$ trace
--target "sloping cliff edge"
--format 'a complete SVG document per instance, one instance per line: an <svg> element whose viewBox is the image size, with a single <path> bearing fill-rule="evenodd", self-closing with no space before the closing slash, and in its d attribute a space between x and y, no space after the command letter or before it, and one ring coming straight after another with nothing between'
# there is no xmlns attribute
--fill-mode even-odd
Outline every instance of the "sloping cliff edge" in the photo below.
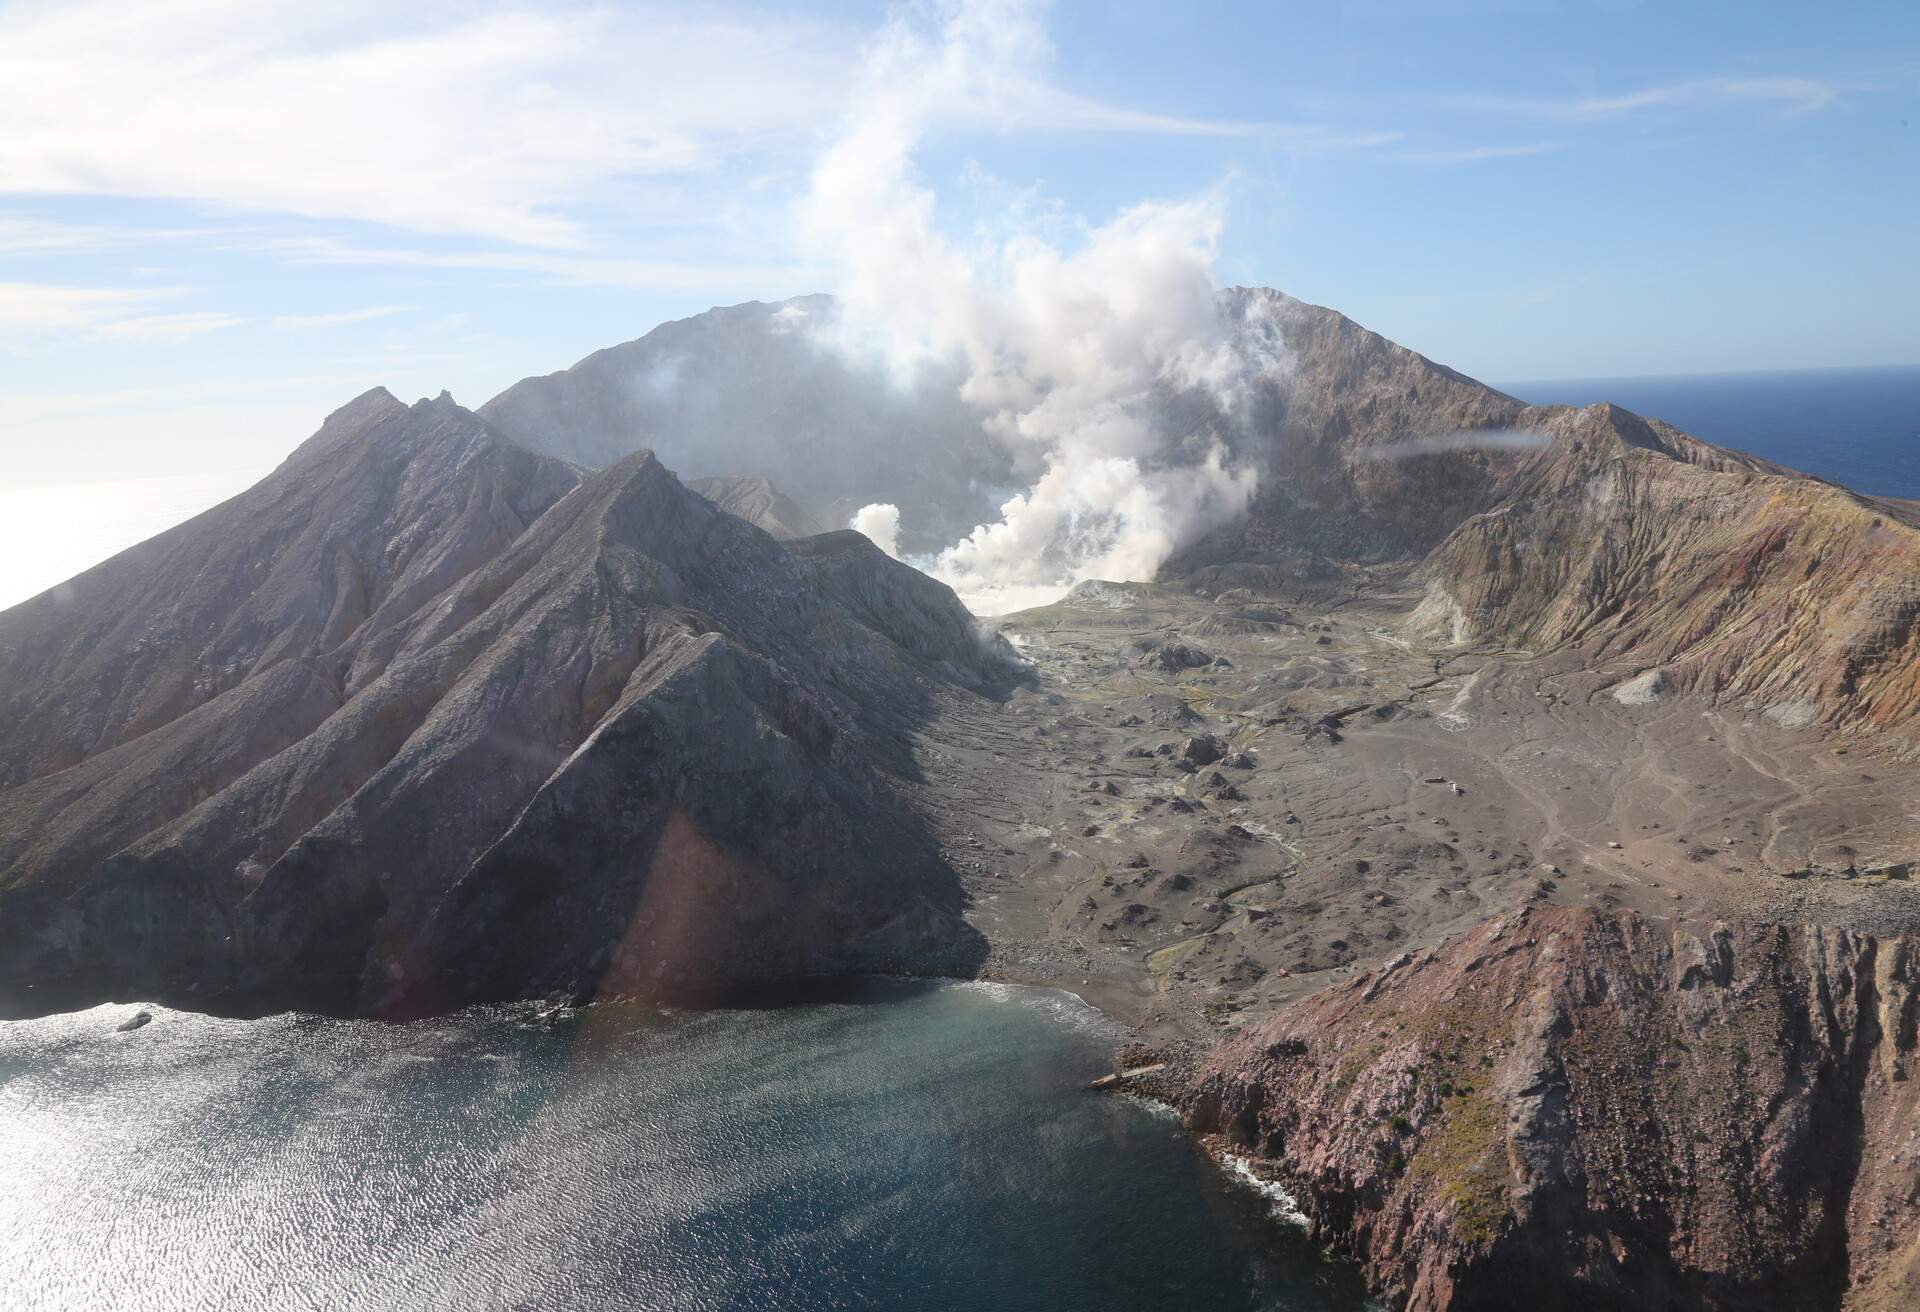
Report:
<svg viewBox="0 0 1920 1312"><path fill-rule="evenodd" d="M1915 1030L1920 1007L1920 942L1805 926L1665 927L1630 915L1536 907L1298 1002L1203 1057L1171 1064L1138 1084L1177 1106L1190 1127L1297 1196L1321 1237L1351 1249L1376 1291L1415 1312L1486 1308L1896 1308L1920 1299L1920 1121L1916 1121Z"/></svg>

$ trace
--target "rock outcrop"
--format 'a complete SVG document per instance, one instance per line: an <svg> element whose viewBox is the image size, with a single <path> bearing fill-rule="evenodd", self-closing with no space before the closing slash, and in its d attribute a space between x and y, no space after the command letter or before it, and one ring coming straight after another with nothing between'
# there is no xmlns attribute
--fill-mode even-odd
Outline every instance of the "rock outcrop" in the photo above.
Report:
<svg viewBox="0 0 1920 1312"><path fill-rule="evenodd" d="M1247 515L1178 552L1162 571L1166 577L1195 577L1220 589L1314 572L1322 561L1411 560L1437 544L1465 518L1495 504L1503 478L1514 468L1531 407L1365 329L1337 312L1263 288L1234 288L1220 294L1222 311L1245 335L1277 334L1290 365L1282 384L1258 400L1236 438L1236 454L1262 470L1258 496Z"/></svg>
<svg viewBox="0 0 1920 1312"><path fill-rule="evenodd" d="M1665 668L1667 682L1769 710L1778 718L1909 728L1920 705L1920 523L1909 506L1879 501L1699 441L1610 405L1554 413L1541 424L1552 440L1503 480L1500 504L1463 522L1426 561L1430 618L1466 636L1537 650L1576 646L1598 658L1621 656Z"/></svg>
<svg viewBox="0 0 1920 1312"><path fill-rule="evenodd" d="M1350 1246L1375 1286L1412 1309L1666 1307L1749 1309L1911 1306L1920 1289L1915 1022L1920 1013L1920 939L1881 939L1810 926L1745 925L1674 929L1627 915L1543 907L1492 923L1435 950L1416 950L1252 1026L1179 1077L1158 1077L1192 1124L1296 1194L1323 1233Z"/></svg>
<svg viewBox="0 0 1920 1312"><path fill-rule="evenodd" d="M972 697L1008 672L1006 648L982 637L953 594L849 532L789 548L686 489L646 451L588 476L509 442L446 399L408 408L377 392L342 410L278 472L245 495L0 618L12 703L0 733L12 785L0 792L0 1007L11 1015L133 996L232 1011L288 1006L397 1014L552 989L672 991L833 969L968 969L975 938L959 920L959 889L910 798L911 732L946 698Z"/></svg>

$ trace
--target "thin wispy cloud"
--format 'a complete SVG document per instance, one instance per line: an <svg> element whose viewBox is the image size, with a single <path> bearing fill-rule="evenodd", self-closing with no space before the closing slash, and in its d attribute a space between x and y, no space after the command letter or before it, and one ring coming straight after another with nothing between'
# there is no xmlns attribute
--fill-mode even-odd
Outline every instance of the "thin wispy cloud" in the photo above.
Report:
<svg viewBox="0 0 1920 1312"><path fill-rule="evenodd" d="M1497 96L1475 95L1449 98L1466 107L1499 112L1511 112L1574 122L1588 122L1615 119L1654 111L1699 110L1753 107L1794 114L1815 113L1839 101L1846 88L1834 82L1804 77L1704 77L1632 89L1613 94L1566 97Z"/></svg>
<svg viewBox="0 0 1920 1312"><path fill-rule="evenodd" d="M108 321L145 311L154 299L171 293L164 289L87 288L24 282L0 282L0 337L21 337L40 333L88 330Z"/></svg>
<svg viewBox="0 0 1920 1312"><path fill-rule="evenodd" d="M412 307L401 305L380 305L336 312L299 315L279 315L271 317L270 326L277 330L327 329L355 325L408 312Z"/></svg>
<svg viewBox="0 0 1920 1312"><path fill-rule="evenodd" d="M1488 145L1450 149L1395 151L1393 158L1410 162L1445 166L1468 164L1489 161L1541 156L1561 150L1565 144L1558 141L1516 145Z"/></svg>
<svg viewBox="0 0 1920 1312"><path fill-rule="evenodd" d="M1036 79L1018 78L997 81L986 95L973 90L930 107L929 118L959 118L990 122L996 120L1028 132L1103 133L1269 141L1320 152L1371 150L1405 140L1405 133L1395 130L1363 129L1316 123L1191 117L1150 112L1087 98Z"/></svg>
<svg viewBox="0 0 1920 1312"><path fill-rule="evenodd" d="M1839 98L1842 90L1833 84L1809 78L1709 78L1644 89L1613 97L1589 97L1574 102L1567 108L1572 117L1597 118L1628 114L1643 110L1676 107L1709 107L1733 105L1768 105L1796 112L1813 112L1827 107Z"/></svg>
<svg viewBox="0 0 1920 1312"><path fill-rule="evenodd" d="M853 26L777 10L677 12L578 5L395 8L365 0L318 7L286 0L76 0L0 10L0 192L172 199L246 212L367 221L423 234L475 237L531 248L586 251L607 245L595 226L634 184L678 178L712 191L724 172L745 161L799 150L840 112L866 36ZM1091 132L1266 139L1313 151L1377 148L1400 140L1399 133L1320 125L1219 120L1143 111L1074 94L1039 77L1018 76L938 108L942 116L1038 132ZM63 234L46 228L0 230L0 248L71 249L109 237L101 230ZM627 273L658 286L666 271Z"/></svg>
<svg viewBox="0 0 1920 1312"><path fill-rule="evenodd" d="M149 248L157 243L208 237L231 229L227 227L197 226L158 228L63 222L23 214L0 212L0 257L30 258L114 249Z"/></svg>
<svg viewBox="0 0 1920 1312"><path fill-rule="evenodd" d="M1400 442L1370 447L1359 452L1356 458L1364 462L1390 462L1431 455L1464 451L1515 452L1535 450L1548 444L1550 436L1542 431L1523 428L1488 428L1440 433Z"/></svg>
<svg viewBox="0 0 1920 1312"><path fill-rule="evenodd" d="M0 214L0 257L38 257L102 249L124 243L127 236L118 230L92 225L61 223L8 214Z"/></svg>
<svg viewBox="0 0 1920 1312"><path fill-rule="evenodd" d="M147 343L178 343L221 329L237 326L247 321L244 317L212 311L195 311L137 316L112 320L99 324L94 330L98 336L111 340Z"/></svg>
<svg viewBox="0 0 1920 1312"><path fill-rule="evenodd" d="M802 285L818 271L798 264L748 264L728 265L626 257L609 254L505 248L453 250L413 246L363 246L344 239L312 236L281 237L249 236L226 243L227 248L268 254L294 264L407 267L448 270L468 270L527 275L562 284L643 289L697 289L710 287L770 294L768 288Z"/></svg>
<svg viewBox="0 0 1920 1312"><path fill-rule="evenodd" d="M154 304L187 295L187 289L175 287L135 288L96 288L25 282L0 282L0 341L23 342L66 335L83 335L111 341L162 343L182 341L245 321L239 316L213 311L160 311Z"/></svg>

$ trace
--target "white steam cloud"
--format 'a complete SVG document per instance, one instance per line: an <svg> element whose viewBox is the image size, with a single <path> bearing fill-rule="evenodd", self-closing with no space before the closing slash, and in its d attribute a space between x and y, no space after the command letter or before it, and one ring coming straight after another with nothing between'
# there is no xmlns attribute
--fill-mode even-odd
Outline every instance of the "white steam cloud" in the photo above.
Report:
<svg viewBox="0 0 1920 1312"><path fill-rule="evenodd" d="M1507 427L1462 430L1369 448L1358 455L1358 459L1369 462L1397 461L1427 455L1444 454L1470 450L1505 451L1522 451L1538 449L1550 443L1550 434L1534 429Z"/></svg>
<svg viewBox="0 0 1920 1312"><path fill-rule="evenodd" d="M936 228L934 197L913 175L913 154L923 133L945 112L1011 104L1048 57L1047 40L1024 5L982 2L949 7L937 35L896 19L873 48L848 127L817 162L801 218L810 249L836 261L841 271L841 345L878 352L900 377L934 363L963 362L962 398L980 410L1030 486L1001 505L999 521L983 524L923 566L952 585L977 612L996 613L1053 600L1082 578L1149 579L1174 550L1245 510L1256 488L1256 470L1233 456L1215 421L1169 423L1169 399L1200 391L1211 399L1206 414L1230 422L1254 382L1279 372L1278 348L1252 353L1221 317L1210 269L1221 222L1219 196L1133 206L1065 248L1029 229L965 250ZM898 533L893 507L866 507L854 520Z"/></svg>
<svg viewBox="0 0 1920 1312"><path fill-rule="evenodd" d="M857 511L850 522L849 527L863 534L889 555L897 559L899 555L898 540L900 513L897 506L887 503L869 504Z"/></svg>

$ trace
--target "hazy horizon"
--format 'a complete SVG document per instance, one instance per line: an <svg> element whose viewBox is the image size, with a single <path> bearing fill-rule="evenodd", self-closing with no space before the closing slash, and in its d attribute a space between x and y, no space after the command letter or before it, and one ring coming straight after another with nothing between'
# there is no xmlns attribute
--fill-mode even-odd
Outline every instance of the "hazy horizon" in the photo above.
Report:
<svg viewBox="0 0 1920 1312"><path fill-rule="evenodd" d="M325 415L315 414L306 429L286 435L283 450L265 446L257 463L182 475L163 475L142 479L76 479L71 483L0 488L0 558L15 562L11 572L0 573L0 611L21 603L163 530L183 522L254 484L308 436ZM1655 374L1608 377L1481 381L1532 402L1582 404L1588 401L1558 394L1565 389L1592 389L1593 395L1635 410L1640 385L1774 379L1854 373L1888 375L1912 373L1920 384L1920 363L1789 370L1747 370L1692 374ZM1783 419L1776 414L1771 427L1738 439L1717 423L1686 423L1689 412L1666 413L1655 407L1649 413L1706 438L1808 470L1863 491L1920 498L1920 479L1901 466L1891 476L1906 480L1897 491L1868 485L1873 478L1849 477L1861 464L1876 461L1877 449L1869 444L1855 460L1805 460L1806 450L1818 450L1819 433L1808 433L1801 445L1781 442ZM1841 415L1845 424L1870 423L1871 409ZM1747 411L1716 406L1713 413L1735 423ZM471 408L487 398L454 398ZM1886 476L1886 462L1879 461L1874 472Z"/></svg>
<svg viewBox="0 0 1920 1312"><path fill-rule="evenodd" d="M942 380L1019 473L978 525L914 561L989 611L1055 596L1081 577L1139 578L1252 503L1262 472L1236 442L1258 394L1285 381L1291 353L1272 329L1229 328L1214 307L1221 287L1270 287L1321 305L1472 377L1558 380L1869 365L1920 359L1920 267L1899 257L1920 171L1909 168L1920 22L1900 8L1858 12L1848 24L1729 7L1713 15L1357 3L1308 14L1229 6L1180 22L1148 7L985 1L684 13L641 6L329 11L204 0L111 14L92 5L0 5L0 416L14 560L0 597L18 600L265 473L337 405L377 384L406 399L449 390L467 405L707 307L828 290L840 297L835 324L783 323L876 378ZM1205 437L1171 431L1155 415L1162 388L1206 407ZM893 550L901 512L880 500L850 517Z"/></svg>
<svg viewBox="0 0 1920 1312"><path fill-rule="evenodd" d="M1211 207L1215 281L1272 287L1323 304L1477 378L1566 378L1920 360L1920 269L1900 255L1917 198L1914 122L1920 15L1907 5L1856 6L1839 16L1787 8L1353 3L1302 12L1216 4L1177 21L1147 5L840 6L677 13L645 6L310 11L221 2L106 9L98 3L0 5L0 436L13 485L220 470L286 444L342 399L381 381L405 397L450 391L468 402L704 307L843 287L836 261L798 222L816 163L857 104L875 51L905 31L928 43L959 14L981 58L950 76L922 108L911 178L935 203L930 227L968 252L1031 235L1069 253L1134 204L1192 199Z"/></svg>

